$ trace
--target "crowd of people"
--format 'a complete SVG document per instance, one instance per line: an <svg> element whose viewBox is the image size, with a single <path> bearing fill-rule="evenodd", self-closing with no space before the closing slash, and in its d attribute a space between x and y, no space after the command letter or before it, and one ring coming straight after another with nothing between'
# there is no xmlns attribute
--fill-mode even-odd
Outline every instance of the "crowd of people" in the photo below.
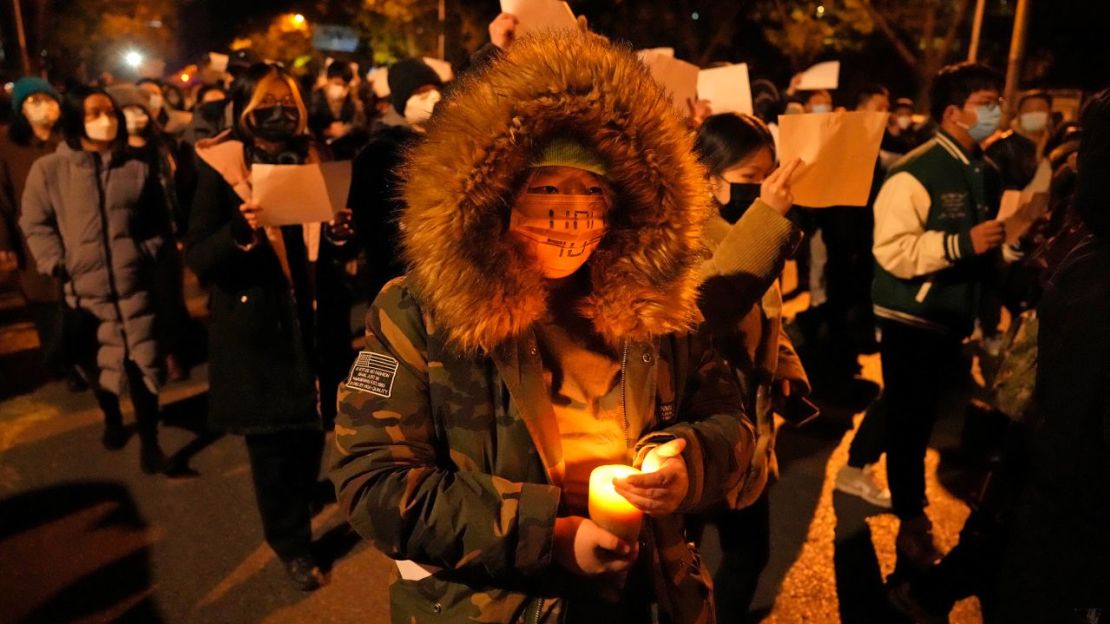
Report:
<svg viewBox="0 0 1110 624"><path fill-rule="evenodd" d="M944 621L956 600L977 594L988 622L1085 621L1110 597L1110 343L1110 188L1110 90L1091 96L1078 120L1057 120L1050 94L1035 90L1008 104L997 72L974 62L945 67L931 81L928 112L874 84L852 95L854 110L891 114L877 159L867 206L796 207L791 184L807 163L777 157L778 116L831 113L840 94L753 81L755 114L715 113L696 101L684 119L633 53L583 29L518 39L515 17L503 13L461 77L450 82L420 58L394 62L376 92L360 68L339 60L307 78L241 53L232 57L225 79L183 91L157 80L57 88L39 77L23 77L11 87L14 116L0 140L0 270L16 271L49 370L76 391L89 387L104 415L103 446L115 450L128 444L119 397L128 395L135 409L143 473L160 474L169 466L158 439L160 389L196 365L184 272L194 273L208 294L208 427L244 437L265 538L297 587L310 592L326 582L310 551L313 491L326 453L339 504L354 528L399 564L391 596L394 621L744 622L770 548L769 489L776 478L775 422L801 427L819 415L818 404L853 401L863 354L881 354L884 393L861 422L835 486L898 516L897 567L888 584L891 603L917 622ZM942 402L970 372L963 352L970 339L1001 360L986 409L1007 423L997 434L985 484L954 550L939 552L926 511L925 454ZM327 223L273 226L252 196L252 166L318 163L351 160L348 206ZM637 539L617 536L590 517L590 473L605 464L632 464L645 472L616 480L615 490L647 516ZM998 217L1004 191L1028 189L1042 169L1051 177L1046 212L1018 236ZM723 560L714 580L700 563L697 546L710 523L719 531ZM799 264L799 289L783 294L779 278L791 257ZM808 291L808 309L788 324L782 303ZM369 302L363 337L351 335L351 309ZM887 489L875 468L885 454ZM336 448L325 453L326 432L333 430Z"/></svg>

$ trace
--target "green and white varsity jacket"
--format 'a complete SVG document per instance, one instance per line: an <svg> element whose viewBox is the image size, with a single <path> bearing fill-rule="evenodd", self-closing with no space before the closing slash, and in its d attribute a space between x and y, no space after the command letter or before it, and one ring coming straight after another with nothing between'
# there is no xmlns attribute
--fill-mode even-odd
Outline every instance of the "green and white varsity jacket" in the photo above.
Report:
<svg viewBox="0 0 1110 624"><path fill-rule="evenodd" d="M976 315L985 265L974 253L970 235L971 228L989 218L990 210L985 197L984 170L987 165L978 154L970 154L945 131L938 131L936 137L905 156L891 170L874 204L875 223L873 252L877 264L873 285L874 310L877 317L932 331L965 336L971 333Z"/></svg>

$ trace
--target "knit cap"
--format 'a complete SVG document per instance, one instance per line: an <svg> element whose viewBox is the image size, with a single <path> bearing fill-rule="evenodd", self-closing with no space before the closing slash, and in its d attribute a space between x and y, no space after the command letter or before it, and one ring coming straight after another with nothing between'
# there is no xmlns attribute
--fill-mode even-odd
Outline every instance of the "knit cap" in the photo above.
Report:
<svg viewBox="0 0 1110 624"><path fill-rule="evenodd" d="M21 78L14 83L12 93L12 102L13 110L18 113L22 110L22 105L27 98L37 93L44 93L52 97L59 102L61 101L61 96L49 82L40 78L31 76Z"/></svg>
<svg viewBox="0 0 1110 624"><path fill-rule="evenodd" d="M575 168L587 171L606 178L608 168L607 164L598 152L574 140L566 138L557 138L552 140L528 167L533 168L552 166L561 166Z"/></svg>
<svg viewBox="0 0 1110 624"><path fill-rule="evenodd" d="M438 74L429 66L420 59L405 59L389 67L387 79L393 106L398 113L403 115L407 103L413 93L427 84L442 88L443 84Z"/></svg>

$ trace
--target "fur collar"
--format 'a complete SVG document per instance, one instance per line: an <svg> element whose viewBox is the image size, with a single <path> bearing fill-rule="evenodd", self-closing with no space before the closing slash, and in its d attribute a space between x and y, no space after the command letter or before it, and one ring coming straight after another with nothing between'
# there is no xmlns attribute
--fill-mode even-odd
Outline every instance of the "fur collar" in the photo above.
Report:
<svg viewBox="0 0 1110 624"><path fill-rule="evenodd" d="M403 253L409 265L408 280L432 318L453 346L466 353L491 352L498 344L521 335L546 312L548 292L522 246L506 235L511 200L526 174L526 163L555 136L570 136L596 149L607 161L617 200L610 231L588 263L593 293L584 301L582 312L610 344L688 330L699 320L696 303L701 246L701 225L712 208L705 174L694 154L692 137L666 95L631 51L592 34L569 31L520 39L508 52L481 71L466 77L437 108L425 138L408 153L404 166L402 195L407 205L401 217Z"/></svg>

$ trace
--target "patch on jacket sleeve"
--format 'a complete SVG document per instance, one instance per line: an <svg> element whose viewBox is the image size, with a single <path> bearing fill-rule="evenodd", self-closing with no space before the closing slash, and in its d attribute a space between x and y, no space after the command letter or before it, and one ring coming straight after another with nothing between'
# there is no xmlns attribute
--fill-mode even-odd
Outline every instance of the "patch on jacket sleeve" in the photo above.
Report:
<svg viewBox="0 0 1110 624"><path fill-rule="evenodd" d="M365 392L386 398L390 398L393 384L398 370L398 361L387 355L362 350L358 355L346 382L348 388Z"/></svg>

